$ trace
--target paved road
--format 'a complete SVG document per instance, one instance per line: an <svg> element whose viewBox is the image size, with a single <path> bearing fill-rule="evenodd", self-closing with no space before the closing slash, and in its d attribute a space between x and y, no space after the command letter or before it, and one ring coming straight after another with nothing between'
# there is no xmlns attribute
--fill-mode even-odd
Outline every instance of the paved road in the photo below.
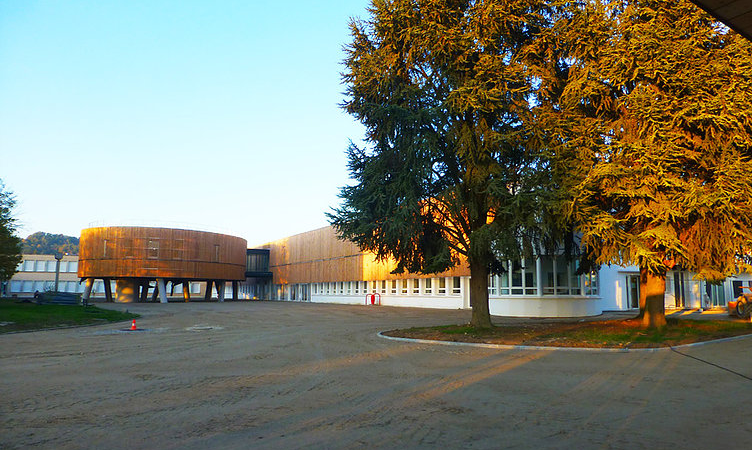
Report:
<svg viewBox="0 0 752 450"><path fill-rule="evenodd" d="M682 350L693 358L668 351L639 353L503 350L395 342L376 336L377 331L394 328L469 321L469 312L420 309L267 302L130 305L108 305L141 313L140 332L119 332L126 324L0 336L0 448L58 449L246 449L311 448L315 449L432 448L680 449L750 449L752 433L752 337Z"/></svg>

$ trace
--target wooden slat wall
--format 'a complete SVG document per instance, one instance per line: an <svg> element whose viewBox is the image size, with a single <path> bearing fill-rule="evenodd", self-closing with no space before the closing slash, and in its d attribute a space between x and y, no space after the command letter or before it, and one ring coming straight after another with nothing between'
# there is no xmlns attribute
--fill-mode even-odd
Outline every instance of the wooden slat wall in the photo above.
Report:
<svg viewBox="0 0 752 450"><path fill-rule="evenodd" d="M270 269L274 276L274 284L289 284L336 281L379 280L414 278L424 278L436 276L458 276L469 275L469 269L465 263L440 274L425 275L407 274L395 275L390 273L397 265L392 261L382 263L376 262L373 253L361 252L355 243L338 240L333 227L326 227L271 242L261 247L270 249Z"/></svg>
<svg viewBox="0 0 752 450"><path fill-rule="evenodd" d="M107 277L116 278L141 277L148 278L177 278L189 280L245 280L246 239L214 233L189 230L162 228L134 227L99 227L82 230L79 246L79 255L78 276L101 278ZM159 241L158 250L150 251L148 247L149 240ZM215 255L215 245L219 245L219 255Z"/></svg>

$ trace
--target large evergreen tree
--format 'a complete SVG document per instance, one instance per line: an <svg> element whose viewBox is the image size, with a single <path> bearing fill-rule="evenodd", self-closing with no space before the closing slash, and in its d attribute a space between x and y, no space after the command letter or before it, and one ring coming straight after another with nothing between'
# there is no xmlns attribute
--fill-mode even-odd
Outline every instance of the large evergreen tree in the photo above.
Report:
<svg viewBox="0 0 752 450"><path fill-rule="evenodd" d="M0 282L5 282L11 278L16 271L17 266L21 261L21 240L16 234L16 221L12 214L12 211L15 205L15 198L12 192L6 190L5 186L0 179Z"/></svg>
<svg viewBox="0 0 752 450"><path fill-rule="evenodd" d="M542 29L548 26L553 16L543 1L525 0L373 0L370 18L351 23L353 42L348 46L344 77L348 97L343 108L366 125L368 148L349 147L349 168L356 183L341 190L343 205L330 215L331 222L342 238L348 239L382 259L395 258L398 272L433 273L443 271L466 259L470 269L471 325L490 328L487 285L489 272L498 269L497 256L514 259L539 247L550 192L547 162L536 149L525 127L539 82L527 61Z"/></svg>
<svg viewBox="0 0 752 450"><path fill-rule="evenodd" d="M568 67L563 84L553 78L546 80L551 97L547 132L558 157L557 172L561 184L565 218L574 222L582 234L582 245L597 263L638 264L641 276L641 311L645 327L665 325L664 296L667 271L676 267L696 272L700 278L716 282L746 267L752 239L752 45L687 1L630 0L585 2L559 22L555 34L568 53L560 62Z"/></svg>

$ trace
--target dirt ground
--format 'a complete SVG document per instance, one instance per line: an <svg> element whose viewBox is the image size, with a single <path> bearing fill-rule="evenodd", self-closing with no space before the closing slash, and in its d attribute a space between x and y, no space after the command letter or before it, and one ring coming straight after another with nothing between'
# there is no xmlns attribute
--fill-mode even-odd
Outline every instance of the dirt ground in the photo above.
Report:
<svg viewBox="0 0 752 450"><path fill-rule="evenodd" d="M468 322L470 312L418 309L273 302L218 303L107 305L143 314L136 324L143 331L127 332L130 323L0 336L0 449L58 449L265 449L476 448L637 449L641 448L730 449L750 448L752 421L744 419L752 409L752 337L672 351L624 352L506 350L399 342L377 337L378 330Z"/></svg>

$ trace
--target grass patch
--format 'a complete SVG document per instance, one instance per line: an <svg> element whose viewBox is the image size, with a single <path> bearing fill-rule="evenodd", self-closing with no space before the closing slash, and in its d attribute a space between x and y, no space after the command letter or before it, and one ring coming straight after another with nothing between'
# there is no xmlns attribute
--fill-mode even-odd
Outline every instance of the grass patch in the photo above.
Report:
<svg viewBox="0 0 752 450"><path fill-rule="evenodd" d="M388 336L447 341L515 345L581 347L616 348L646 348L671 346L748 334L752 334L752 326L749 322L724 320L720 321L681 319L668 318L666 327L648 330L641 328L639 321L633 319L627 320L570 322L527 323L522 325L509 325L497 326L491 329L477 329L468 325L451 325L394 330L384 333Z"/></svg>
<svg viewBox="0 0 752 450"><path fill-rule="evenodd" d="M15 331L26 331L71 326L77 326L98 323L106 323L130 320L139 317L138 314L102 309L94 306L58 305L40 305L29 302L19 302L13 299L0 299L0 334Z"/></svg>

